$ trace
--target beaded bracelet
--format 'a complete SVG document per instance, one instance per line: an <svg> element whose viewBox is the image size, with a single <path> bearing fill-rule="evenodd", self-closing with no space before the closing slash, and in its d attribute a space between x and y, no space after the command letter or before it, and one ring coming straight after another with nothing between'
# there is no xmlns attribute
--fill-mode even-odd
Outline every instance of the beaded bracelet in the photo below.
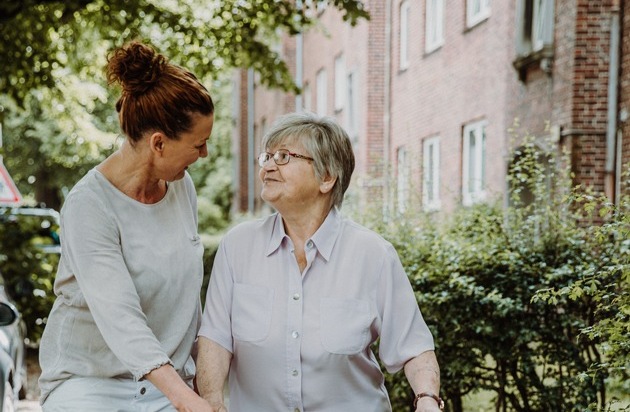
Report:
<svg viewBox="0 0 630 412"><path fill-rule="evenodd" d="M421 392L416 395L413 404L414 408L416 408L418 400L423 397L429 397L433 399L437 402L439 408L442 410L444 409L444 402L439 396L434 394L430 392Z"/></svg>

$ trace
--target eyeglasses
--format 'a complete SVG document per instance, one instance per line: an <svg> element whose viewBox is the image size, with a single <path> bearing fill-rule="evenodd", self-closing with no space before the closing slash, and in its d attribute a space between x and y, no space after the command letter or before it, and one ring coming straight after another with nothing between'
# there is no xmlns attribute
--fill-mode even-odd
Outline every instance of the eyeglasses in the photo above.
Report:
<svg viewBox="0 0 630 412"><path fill-rule="evenodd" d="M277 166L284 165L288 163L291 157L293 157L313 161L313 158L291 152L285 149L279 149L273 154L266 152L262 152L258 157L258 162L260 167L264 167L265 163L272 158Z"/></svg>

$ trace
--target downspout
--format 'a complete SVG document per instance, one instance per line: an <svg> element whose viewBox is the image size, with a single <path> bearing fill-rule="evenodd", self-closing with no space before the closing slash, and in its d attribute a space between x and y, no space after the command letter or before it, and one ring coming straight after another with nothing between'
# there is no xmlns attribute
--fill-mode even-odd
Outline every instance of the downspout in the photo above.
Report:
<svg viewBox="0 0 630 412"><path fill-rule="evenodd" d="M303 80L303 35L301 31L296 35L296 67L295 82L297 86L300 90L299 94L296 94L295 103L295 111L299 112L303 110L303 98L302 94ZM296 6L298 10L301 10L303 6L302 4L302 0L296 0Z"/></svg>
<svg viewBox="0 0 630 412"><path fill-rule="evenodd" d="M247 74L247 137L248 143L247 162L248 184L248 213L254 213L254 195L255 191L254 187L255 183L254 176L254 138L255 140L254 131L254 72L252 68L249 68Z"/></svg>
<svg viewBox="0 0 630 412"><path fill-rule="evenodd" d="M619 71L620 26L619 10L619 0L615 0L611 8L609 67L607 105L606 155L605 170L605 194L611 202L617 202L616 189L618 178L616 178L616 161L618 162L622 159L616 159L617 143L616 145L617 129L618 95Z"/></svg>
<svg viewBox="0 0 630 412"><path fill-rule="evenodd" d="M384 148L383 161L384 165L383 178L383 212L384 220L389 220L390 212L392 208L391 202L392 198L390 191L390 183L391 179L390 172L390 168L391 132L390 128L391 118L391 56L392 48L391 41L392 37L391 33L392 19L392 0L386 0L385 7L385 32L384 77L385 75L384 84Z"/></svg>

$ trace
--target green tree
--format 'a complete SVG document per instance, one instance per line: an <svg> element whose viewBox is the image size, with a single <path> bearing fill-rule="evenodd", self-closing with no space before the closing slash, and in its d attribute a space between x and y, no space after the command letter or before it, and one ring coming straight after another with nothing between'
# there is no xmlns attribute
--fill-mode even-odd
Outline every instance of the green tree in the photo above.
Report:
<svg viewBox="0 0 630 412"><path fill-rule="evenodd" d="M213 83L233 67L251 67L259 72L263 83L288 90L296 90L286 65L274 48L278 32L296 33L313 23L312 15L291 0L215 1L182 0L175 2L167 0L9 0L0 3L0 59L4 62L0 69L0 122L5 140L5 161L23 194L38 203L44 202L50 207L59 208L65 191L88 169L96 164L114 148L118 125L113 110L116 94L106 90L103 71L107 51L129 40L142 39L153 44L173 61L190 69L207 82ZM344 18L352 24L368 16L360 0L330 0L332 4L344 12ZM221 191L222 196L209 195L225 204L226 191ZM218 181L225 182L225 176L218 175ZM226 115L217 121L229 121Z"/></svg>
<svg viewBox="0 0 630 412"><path fill-rule="evenodd" d="M272 47L277 29L294 35L312 23L312 16L294 0L205 0L181 0L176 2L164 0L9 0L0 3L0 59L4 62L0 70L0 90L21 100L28 90L41 86L54 88L58 77L57 69L72 68L76 73L93 69L93 52L99 52L104 42L107 48L135 38L150 39L161 51L179 61L185 60L186 66L199 74L202 70L213 74L227 67L252 67L260 73L262 82L268 86L290 89L295 87L285 63ZM368 16L361 0L330 0L332 4L344 12L343 17L352 24ZM98 42L90 33L98 33Z"/></svg>

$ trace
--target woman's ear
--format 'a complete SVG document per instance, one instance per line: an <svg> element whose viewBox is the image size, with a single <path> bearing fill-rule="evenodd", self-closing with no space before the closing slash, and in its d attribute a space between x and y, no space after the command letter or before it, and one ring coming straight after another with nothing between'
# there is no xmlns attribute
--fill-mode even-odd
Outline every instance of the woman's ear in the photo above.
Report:
<svg viewBox="0 0 630 412"><path fill-rule="evenodd" d="M326 176L322 181L320 184L320 192L324 194L329 193L333 188L336 182L337 178L338 177Z"/></svg>
<svg viewBox="0 0 630 412"><path fill-rule="evenodd" d="M161 133L160 132L156 132L152 134L151 134L149 138L149 143L151 151L160 156L163 154L166 137Z"/></svg>

